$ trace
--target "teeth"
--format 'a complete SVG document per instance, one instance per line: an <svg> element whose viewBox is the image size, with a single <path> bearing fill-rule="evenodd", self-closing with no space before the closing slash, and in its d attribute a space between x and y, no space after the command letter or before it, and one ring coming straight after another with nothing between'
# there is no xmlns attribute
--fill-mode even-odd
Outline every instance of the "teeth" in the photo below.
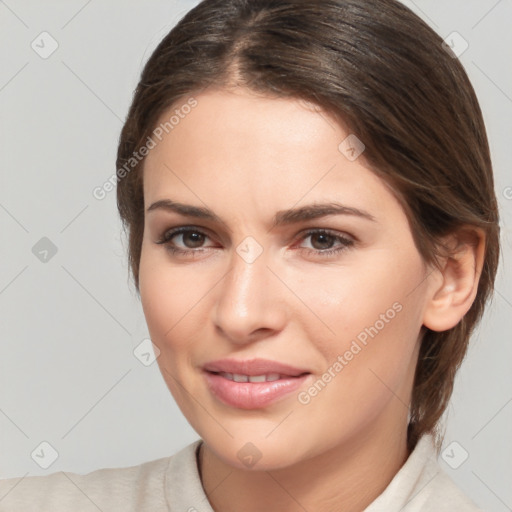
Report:
<svg viewBox="0 0 512 512"><path fill-rule="evenodd" d="M260 375L258 376L249 376L249 382L265 382L266 378L266 376L264 375Z"/></svg>
<svg viewBox="0 0 512 512"><path fill-rule="evenodd" d="M279 380L281 376L277 373L273 373L254 376L251 376L239 374L234 374L225 372L221 372L218 374L229 380L236 382L242 383L251 382L255 383L260 382L270 382L274 381Z"/></svg>

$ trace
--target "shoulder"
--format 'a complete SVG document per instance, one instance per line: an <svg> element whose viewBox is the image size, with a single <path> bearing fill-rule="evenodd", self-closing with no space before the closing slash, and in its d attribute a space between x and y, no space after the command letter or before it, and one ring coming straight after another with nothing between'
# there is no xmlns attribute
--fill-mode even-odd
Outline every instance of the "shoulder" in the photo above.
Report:
<svg viewBox="0 0 512 512"><path fill-rule="evenodd" d="M424 507L416 509L423 511L450 512L454 510L465 512L483 512L455 483L443 470L437 462L432 462L433 469L436 473L432 480L424 489L423 494L419 489L416 500L416 504ZM416 510L414 507L410 510Z"/></svg>
<svg viewBox="0 0 512 512"><path fill-rule="evenodd" d="M163 489L165 476L171 457L166 457L126 468L109 468L99 469L84 475L62 471L43 476L29 476L0 480L0 512L44 512L48 511L57 512L63 511L85 512L103 510L128 512L138 510L167 510Z"/></svg>
<svg viewBox="0 0 512 512"><path fill-rule="evenodd" d="M390 510L399 510L403 512L451 512L455 510L459 512L483 512L463 492L440 466L438 462L438 455L431 436L427 435L421 438L405 463L382 494L367 508L364 512L386 512Z"/></svg>

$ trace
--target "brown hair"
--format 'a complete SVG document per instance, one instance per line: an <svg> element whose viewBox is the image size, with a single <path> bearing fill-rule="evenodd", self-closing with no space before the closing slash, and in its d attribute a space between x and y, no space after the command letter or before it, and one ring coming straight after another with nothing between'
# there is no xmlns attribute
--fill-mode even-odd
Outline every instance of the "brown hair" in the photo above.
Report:
<svg viewBox="0 0 512 512"><path fill-rule="evenodd" d="M127 171L126 165L151 134L162 114L175 105L210 85L221 87L244 86L261 93L306 100L324 108L366 144L365 161L394 191L406 211L416 244L425 262L437 262L440 237L461 231L464 226L480 227L486 234L485 260L476 298L469 311L455 327L445 332L424 331L412 395L408 440L410 450L423 433L434 433L452 393L455 374L465 355L470 335L483 314L485 304L492 291L499 258L499 223L490 156L484 123L476 96L463 67L434 31L410 10L395 0L204 0L186 14L161 42L145 65L120 137L117 158L118 180L117 197L119 213L129 234L129 261L137 292L144 219L142 168L143 158Z"/></svg>

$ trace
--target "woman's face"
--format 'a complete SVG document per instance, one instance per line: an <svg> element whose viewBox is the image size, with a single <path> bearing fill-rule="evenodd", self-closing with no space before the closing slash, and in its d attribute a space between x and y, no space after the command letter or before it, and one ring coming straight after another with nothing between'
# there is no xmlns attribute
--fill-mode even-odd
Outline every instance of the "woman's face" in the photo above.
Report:
<svg viewBox="0 0 512 512"><path fill-rule="evenodd" d="M140 266L140 296L152 341L160 350L158 362L167 385L189 422L218 457L236 467L282 468L333 449L353 450L374 438L404 441L410 395L418 351L418 339L429 292L428 270L416 249L404 210L381 180L364 166L363 155L356 158L362 146L328 116L299 100L264 98L240 89L233 91L212 90L196 95L191 108L176 106L162 117L163 122L179 114L146 158L144 173L145 225Z"/></svg>

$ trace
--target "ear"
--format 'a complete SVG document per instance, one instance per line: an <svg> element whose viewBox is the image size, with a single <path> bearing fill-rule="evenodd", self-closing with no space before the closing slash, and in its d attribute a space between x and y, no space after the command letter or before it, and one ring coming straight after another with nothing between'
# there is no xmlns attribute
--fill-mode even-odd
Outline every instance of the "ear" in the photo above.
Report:
<svg viewBox="0 0 512 512"><path fill-rule="evenodd" d="M429 293L423 319L423 325L434 331L445 331L457 325L470 308L473 303L477 293L478 285L484 262L485 244L485 233L480 228L472 227L460 231L443 239L443 245L446 249L446 253L440 260L441 266L431 274L431 289Z"/></svg>

